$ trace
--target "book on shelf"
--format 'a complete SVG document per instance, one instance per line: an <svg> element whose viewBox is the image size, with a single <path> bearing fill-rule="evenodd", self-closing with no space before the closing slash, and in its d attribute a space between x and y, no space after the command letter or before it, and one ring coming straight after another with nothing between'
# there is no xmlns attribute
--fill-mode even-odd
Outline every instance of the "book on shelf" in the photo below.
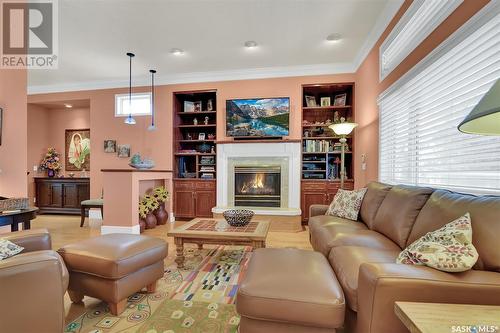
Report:
<svg viewBox="0 0 500 333"><path fill-rule="evenodd" d="M178 153L184 154L193 153L197 153L197 151L193 149L180 149L182 150L178 150Z"/></svg>
<svg viewBox="0 0 500 333"><path fill-rule="evenodd" d="M205 179L214 179L214 174L212 173L202 173L200 177L200 178Z"/></svg>
<svg viewBox="0 0 500 333"><path fill-rule="evenodd" d="M200 164L205 165L211 165L215 164L215 160L214 156L202 156L200 160Z"/></svg>
<svg viewBox="0 0 500 333"><path fill-rule="evenodd" d="M215 172L215 167L211 166L202 166L200 169L200 171L205 172Z"/></svg>
<svg viewBox="0 0 500 333"><path fill-rule="evenodd" d="M327 140L305 140L304 145L304 152L327 152L332 151L333 147L331 142Z"/></svg>

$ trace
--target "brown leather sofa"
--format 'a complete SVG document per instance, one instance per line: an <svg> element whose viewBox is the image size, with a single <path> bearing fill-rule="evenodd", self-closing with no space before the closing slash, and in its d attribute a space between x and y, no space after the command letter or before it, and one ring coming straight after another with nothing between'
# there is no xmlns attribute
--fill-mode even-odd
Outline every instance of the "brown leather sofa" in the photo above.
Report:
<svg viewBox="0 0 500 333"><path fill-rule="evenodd" d="M500 305L500 197L486 196L480 197L436 189L398 185L394 186L374 182L369 184L360 211L359 222L325 215L327 205L311 205L309 223L311 243L314 249L327 257L343 289L347 303L346 314L346 325L349 332L365 333L408 332L394 313L394 301L400 301ZM471 271L459 273L446 273L427 267L396 264L396 259L401 250L428 232L435 230L466 213L470 211L473 228L473 242L479 253L479 260Z"/></svg>
<svg viewBox="0 0 500 333"><path fill-rule="evenodd" d="M0 322L0 332L21 332L26 333L63 332L65 323L64 300L64 295L68 286L68 273L62 259L56 252L51 250L51 240L49 232L45 229L34 229L30 230L9 233L1 236L24 248L23 252L11 258L0 260L0 313L2 314Z"/></svg>

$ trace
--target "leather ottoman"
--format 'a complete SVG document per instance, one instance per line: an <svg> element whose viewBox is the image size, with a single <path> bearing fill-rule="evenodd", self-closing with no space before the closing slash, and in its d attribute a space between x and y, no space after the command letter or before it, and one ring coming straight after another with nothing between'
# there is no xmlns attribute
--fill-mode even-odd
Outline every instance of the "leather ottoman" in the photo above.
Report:
<svg viewBox="0 0 500 333"><path fill-rule="evenodd" d="M316 252L294 249L276 249L268 248L255 250L251 258L246 275L238 291L236 302L237 311L241 317L239 332L244 333L270 332L277 333L335 333L336 329L343 326L345 309L344 295L331 267L323 255Z"/></svg>
<svg viewBox="0 0 500 333"><path fill-rule="evenodd" d="M108 234L65 246L57 251L63 258L70 275L68 291L71 300L76 303L80 303L85 295L100 299L108 303L111 313L116 316L125 309L128 297L147 286L147 292L155 292L156 283L164 274L164 259L167 255L168 244L162 239L139 235L125 234Z"/></svg>

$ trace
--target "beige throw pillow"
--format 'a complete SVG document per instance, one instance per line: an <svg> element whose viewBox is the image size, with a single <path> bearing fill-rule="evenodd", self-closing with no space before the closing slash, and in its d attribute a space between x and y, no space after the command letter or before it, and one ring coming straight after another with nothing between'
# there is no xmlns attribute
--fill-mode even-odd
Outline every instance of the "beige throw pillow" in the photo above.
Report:
<svg viewBox="0 0 500 333"><path fill-rule="evenodd" d="M401 252L397 259L397 263L403 264L420 265L425 265L441 271L452 272L459 272L466 271L472 268L478 259L478 253L472 242L472 228L470 214L466 213L465 215L447 224L438 230L428 233L414 242Z"/></svg>
<svg viewBox="0 0 500 333"><path fill-rule="evenodd" d="M362 188L362 189L351 191L339 189L329 207L325 215L330 215L348 219L353 220L357 220L363 198L367 190L366 188Z"/></svg>
<svg viewBox="0 0 500 333"><path fill-rule="evenodd" d="M15 255L21 252L24 248L13 243L8 240L4 239L0 239L0 260L6 259Z"/></svg>

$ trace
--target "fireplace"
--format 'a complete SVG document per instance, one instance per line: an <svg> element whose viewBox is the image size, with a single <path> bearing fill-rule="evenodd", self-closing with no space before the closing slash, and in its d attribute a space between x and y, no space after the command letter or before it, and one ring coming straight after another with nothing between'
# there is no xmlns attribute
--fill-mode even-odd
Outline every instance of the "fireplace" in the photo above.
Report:
<svg viewBox="0 0 500 333"><path fill-rule="evenodd" d="M281 207L281 166L235 166L234 171L234 202L235 206L262 207Z"/></svg>

